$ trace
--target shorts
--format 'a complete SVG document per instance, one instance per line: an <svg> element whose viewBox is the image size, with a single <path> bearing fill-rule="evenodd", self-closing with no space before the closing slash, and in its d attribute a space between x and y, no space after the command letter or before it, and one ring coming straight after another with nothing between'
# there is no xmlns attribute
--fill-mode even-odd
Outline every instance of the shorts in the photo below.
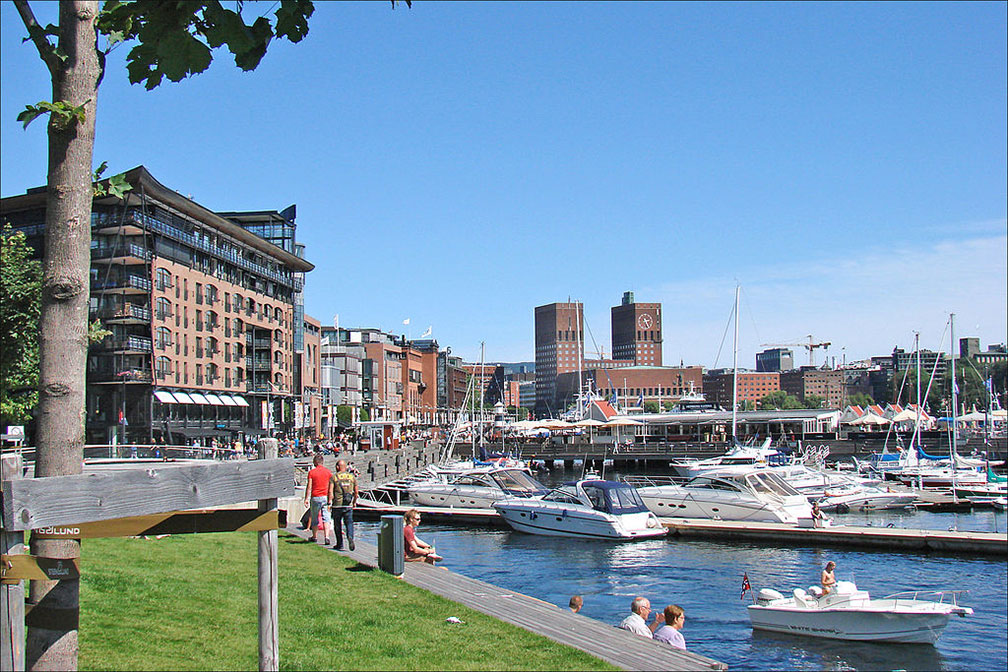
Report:
<svg viewBox="0 0 1008 672"><path fill-rule="evenodd" d="M327 496L322 496L316 497L312 496L310 502L310 522L317 525L317 517L320 509L322 513L322 523L332 525L332 519L327 500Z"/></svg>

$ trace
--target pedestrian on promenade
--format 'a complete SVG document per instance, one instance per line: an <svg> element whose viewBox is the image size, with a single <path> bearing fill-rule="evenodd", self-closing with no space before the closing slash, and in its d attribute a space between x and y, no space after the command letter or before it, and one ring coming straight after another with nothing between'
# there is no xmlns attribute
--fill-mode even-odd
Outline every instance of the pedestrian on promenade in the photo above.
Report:
<svg viewBox="0 0 1008 672"><path fill-rule="evenodd" d="M357 504L358 494L357 478L348 470L346 460L340 458L337 462L337 473L332 475L329 486L329 498L332 503L332 516L336 540L334 548L339 551L344 550L343 537L343 527L345 526L350 551L355 550L355 545L353 531L353 507Z"/></svg>
<svg viewBox="0 0 1008 672"><path fill-rule="evenodd" d="M569 603L569 607L572 613L578 613L581 609L583 605L583 599L581 595L575 595L570 598Z"/></svg>
<svg viewBox="0 0 1008 672"><path fill-rule="evenodd" d="M308 472L304 501L305 506L310 508L310 527L311 531L310 542L316 542L319 515L321 511L323 532L325 536L325 545L329 544L329 534L332 524L329 508L331 501L329 497L329 484L332 477L331 473L323 464L323 458L322 454L316 454L313 460L314 468Z"/></svg>
<svg viewBox="0 0 1008 672"><path fill-rule="evenodd" d="M684 624L684 610L677 605L672 604L667 606L664 610L664 624L656 630L653 635L654 639L668 644L679 649L686 650L686 645L681 630Z"/></svg>
<svg viewBox="0 0 1008 672"><path fill-rule="evenodd" d="M444 560L441 556L437 555L434 547L418 538L415 533L415 529L420 523L420 512L416 509L411 509L405 513L404 542L404 553L406 562L426 562L433 565L437 561Z"/></svg>
<svg viewBox="0 0 1008 672"><path fill-rule="evenodd" d="M631 603L631 614L620 623L619 627L644 637L653 638L654 631L664 622L664 618L663 614L658 614L653 622L648 626L647 620L651 611L651 605L649 599L638 595Z"/></svg>

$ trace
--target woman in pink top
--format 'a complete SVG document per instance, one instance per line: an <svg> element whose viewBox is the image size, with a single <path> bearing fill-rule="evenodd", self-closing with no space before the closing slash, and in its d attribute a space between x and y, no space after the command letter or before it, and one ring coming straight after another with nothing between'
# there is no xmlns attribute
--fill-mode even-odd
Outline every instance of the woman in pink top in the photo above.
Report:
<svg viewBox="0 0 1008 672"><path fill-rule="evenodd" d="M434 547L424 542L416 536L415 529L420 523L420 512L416 509L411 509L405 513L404 542L405 561L410 562L416 562L421 561L431 564L444 559L436 553Z"/></svg>

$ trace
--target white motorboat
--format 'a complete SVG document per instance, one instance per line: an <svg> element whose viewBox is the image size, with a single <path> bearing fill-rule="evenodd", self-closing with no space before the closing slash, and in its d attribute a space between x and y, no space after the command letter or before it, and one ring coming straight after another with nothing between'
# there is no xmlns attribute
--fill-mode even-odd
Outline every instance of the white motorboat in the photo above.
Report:
<svg viewBox="0 0 1008 672"><path fill-rule="evenodd" d="M639 539L665 536L667 532L654 513L650 512L635 490L626 484L606 480L588 479L566 484L552 490L540 499L511 498L494 502L493 506L511 527L517 531L541 535L582 537L608 539Z"/></svg>
<svg viewBox="0 0 1008 672"><path fill-rule="evenodd" d="M756 603L747 607L753 628L783 633L837 639L867 641L935 644L952 615L965 616L973 613L973 608L958 606L957 601L959 591L913 592L898 593L881 599L871 599L867 591L859 590L851 581L839 581L828 595L821 597L821 588L813 586L807 591L797 587L789 598L772 589L760 589ZM923 596L935 597L938 601L918 599Z"/></svg>
<svg viewBox="0 0 1008 672"><path fill-rule="evenodd" d="M637 492L648 508L659 516L788 523L797 524L799 518L811 518L811 509L807 498L773 472L749 469L746 473L714 472L693 478L684 484L657 484L646 477L626 477L624 481L637 487Z"/></svg>
<svg viewBox="0 0 1008 672"><path fill-rule="evenodd" d="M740 471L749 471L755 468L767 466L771 458L782 455L775 449L770 448L771 439L767 438L760 447L753 446L737 445L724 455L705 459L692 459L672 461L670 465L677 474L682 477L691 478L702 475L712 471L718 471L722 473L729 470Z"/></svg>
<svg viewBox="0 0 1008 672"><path fill-rule="evenodd" d="M852 481L850 483L833 486L823 492L823 497L818 500L822 510L829 512L844 512L852 510L875 510L905 508L914 505L917 500L917 494L905 491L893 491Z"/></svg>
<svg viewBox="0 0 1008 672"><path fill-rule="evenodd" d="M493 502L510 497L520 497L525 498L540 497L549 492L549 488L528 475L525 470L516 468L501 468L503 469L477 470L448 477L446 480L433 480L417 483L408 487L408 491L413 501L419 506L474 508L492 508Z"/></svg>

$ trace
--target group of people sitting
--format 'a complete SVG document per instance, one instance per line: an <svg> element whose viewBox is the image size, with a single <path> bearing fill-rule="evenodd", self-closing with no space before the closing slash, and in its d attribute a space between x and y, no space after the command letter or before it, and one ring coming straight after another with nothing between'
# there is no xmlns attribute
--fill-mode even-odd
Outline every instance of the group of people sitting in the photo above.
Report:
<svg viewBox="0 0 1008 672"><path fill-rule="evenodd" d="M631 602L631 614L620 623L619 627L644 637L651 638L668 644L679 649L686 650L685 640L681 632L685 618L684 611L680 606L673 604L667 605L662 612L657 612L654 620L648 625L648 619L652 611L650 602L647 597L638 596Z"/></svg>

